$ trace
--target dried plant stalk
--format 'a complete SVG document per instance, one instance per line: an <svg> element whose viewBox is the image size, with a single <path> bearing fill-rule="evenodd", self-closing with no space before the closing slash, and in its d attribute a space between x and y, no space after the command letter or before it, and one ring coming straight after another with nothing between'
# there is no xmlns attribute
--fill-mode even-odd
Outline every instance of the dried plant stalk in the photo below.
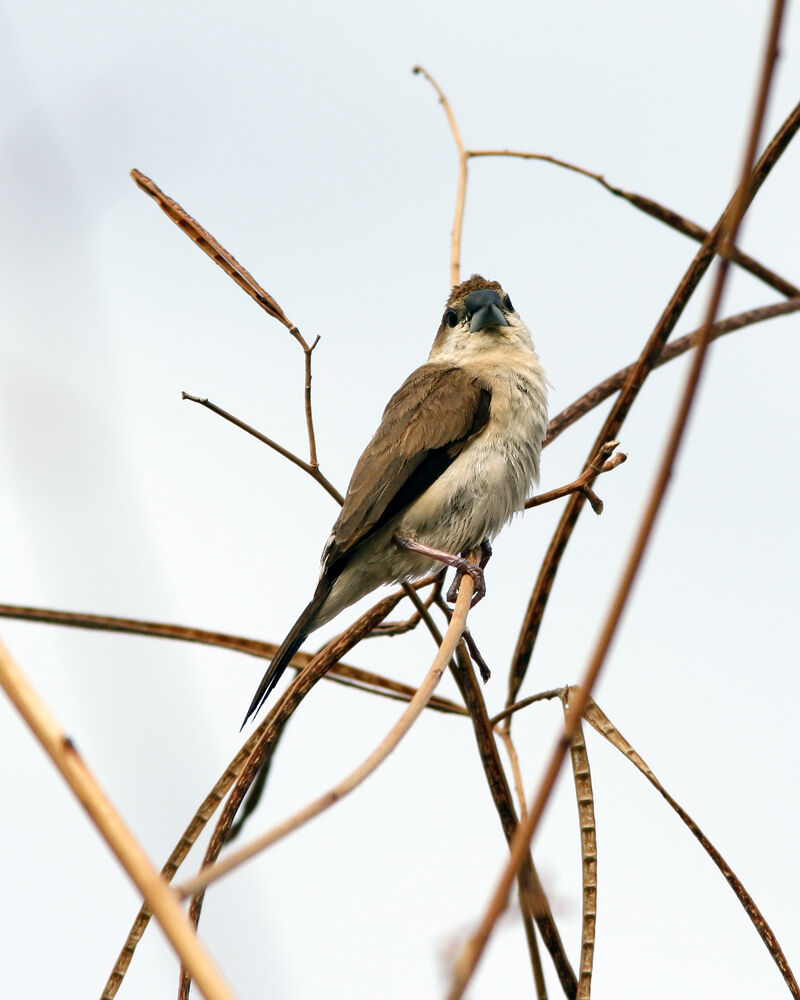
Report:
<svg viewBox="0 0 800 1000"><path fill-rule="evenodd" d="M453 674L470 713L476 740L490 791L496 807L507 842L511 845L519 823L514 807L512 794L501 761L481 690L472 670L468 654L461 645L457 653L456 662L453 667ZM517 879L523 918L527 921L529 915L533 917L552 960L565 996L575 998L577 988L577 980L566 953L530 852L528 852L521 865ZM531 933L526 922L526 928L537 990L540 996L544 993L544 981L536 959L535 944L531 946Z"/></svg>
<svg viewBox="0 0 800 1000"><path fill-rule="evenodd" d="M179 888L182 897L192 896L311 820L341 800L359 785L383 763L404 737L421 714L434 691L465 629L468 612L474 589L474 582L470 576L467 583L462 575L457 600L449 626L432 664L409 705L375 750L350 774L333 788L272 829L215 864L205 866L198 875ZM479 557L473 555L469 558L477 565Z"/></svg>
<svg viewBox="0 0 800 1000"><path fill-rule="evenodd" d="M247 792L279 736L281 730L308 693L334 663L355 645L378 623L391 613L402 598L402 592L395 592L379 602L360 617L351 627L323 648L294 679L275 704L257 730L258 739L242 771L231 790L204 856L203 867L214 863L228 837L230 829ZM199 921L204 895L202 891L192 898L188 917L196 928ZM191 977L186 968L181 968L178 996L184 1000L188 999Z"/></svg>
<svg viewBox="0 0 800 1000"><path fill-rule="evenodd" d="M39 698L5 647L0 642L0 683L17 710L91 819L104 840L144 898L180 959L191 969L206 1000L232 1000L233 995L213 962L197 938L175 898L88 769L72 741L60 728L54 717Z"/></svg>
<svg viewBox="0 0 800 1000"><path fill-rule="evenodd" d="M778 968L795 1000L800 1000L800 989L783 951L771 928L753 899L720 853L708 839L696 823L663 786L643 759L621 734L595 702L590 699L585 707L583 715L587 722L627 758L647 779L677 814L702 846L728 883L758 932Z"/></svg>
<svg viewBox="0 0 800 1000"><path fill-rule="evenodd" d="M695 256L642 350L638 360L631 369L623 388L590 450L588 463L605 441L618 438L621 427L647 377L654 366L685 307L718 250L724 230L730 226L734 208L743 210L750 204L800 126L800 104L798 104L783 123L750 173L748 182L742 186L743 202L735 195ZM551 541L537 577L512 659L507 705L515 703L529 664L543 616L560 562L585 501L581 493L570 496ZM705 336L709 337L712 332L709 328Z"/></svg>
<svg viewBox="0 0 800 1000"><path fill-rule="evenodd" d="M631 364L604 379L550 420L544 446L548 445L566 429L624 386L634 370L634 364ZM800 310L800 295L785 301L744 311L713 324L709 334L710 341L730 333L773 318ZM697 344L702 329L698 329L666 344L653 366L655 370L685 353Z"/></svg>
<svg viewBox="0 0 800 1000"><path fill-rule="evenodd" d="M0 608L0 617L102 631L108 631L184 641L214 646L269 659L278 648L276 644L234 635L172 624L126 618L4 604ZM368 693L395 700L409 701L416 691L413 687L375 673L342 663L336 663L324 679ZM465 709L445 697L434 695L427 708L446 713L466 715ZM298 650L290 665L297 671L309 663L313 655ZM423 587L432 582L431 577L415 582L414 587Z"/></svg>
<svg viewBox="0 0 800 1000"><path fill-rule="evenodd" d="M466 150L466 158L505 157L544 162L596 181L609 193L626 201L641 211L694 240L702 244L709 232L696 223L650 198L612 185L600 174L555 157L549 155L507 150ZM731 246L720 250L720 255L748 272L787 297L797 296L800 292L799 288L750 256Z"/></svg>
<svg viewBox="0 0 800 1000"><path fill-rule="evenodd" d="M590 1000L591 986L595 940L597 892L597 853L594 799L589 761L582 728L579 722L570 739L570 755L578 808L581 849L582 873L582 920L581 953L577 1000ZM571 688L562 691L561 700L565 715L568 710Z"/></svg>
<svg viewBox="0 0 800 1000"><path fill-rule="evenodd" d="M480 926L464 948L455 967L449 1000L457 1000L462 996L500 914L505 906L511 884L522 863L554 785L573 733L576 729L601 668L647 544L686 425L707 350L709 333L717 311L728 270L728 262L722 259L711 296L703 329L651 495L620 584L600 637L590 659L578 692L571 701L566 717L564 734L557 742L528 815L518 828L511 849L511 857L496 888ZM762 66L755 109L748 135L741 176L737 189L720 225L718 236L723 245L733 245L744 213L753 196L752 165L761 129L772 79L784 9L784 0L775 0ZM608 422L612 422L618 409L625 414L624 390ZM646 350L642 359L643 375L648 371ZM635 384L637 373L635 369L627 388ZM612 436L605 432L598 445ZM673 298L673 304L680 298L680 290Z"/></svg>

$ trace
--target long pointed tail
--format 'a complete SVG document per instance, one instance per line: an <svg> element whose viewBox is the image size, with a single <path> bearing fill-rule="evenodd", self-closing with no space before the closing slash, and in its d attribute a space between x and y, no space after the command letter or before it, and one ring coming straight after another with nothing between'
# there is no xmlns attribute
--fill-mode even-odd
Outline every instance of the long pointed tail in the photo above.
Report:
<svg viewBox="0 0 800 1000"><path fill-rule="evenodd" d="M317 626L315 619L330 591L330 583L321 580L312 600L302 613L274 655L269 666L261 680L245 716L242 727L258 712L295 654L308 636Z"/></svg>

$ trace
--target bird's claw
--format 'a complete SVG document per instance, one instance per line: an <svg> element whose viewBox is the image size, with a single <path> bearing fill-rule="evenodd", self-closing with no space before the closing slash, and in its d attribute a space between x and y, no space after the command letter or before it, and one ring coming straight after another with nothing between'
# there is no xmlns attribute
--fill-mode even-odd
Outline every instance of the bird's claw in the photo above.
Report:
<svg viewBox="0 0 800 1000"><path fill-rule="evenodd" d="M464 559L461 565L457 566L456 575L446 595L447 601L452 604L456 602L462 577L466 572L474 579L474 593L470 605L471 609L486 595L486 588L484 575L482 567L476 565Z"/></svg>

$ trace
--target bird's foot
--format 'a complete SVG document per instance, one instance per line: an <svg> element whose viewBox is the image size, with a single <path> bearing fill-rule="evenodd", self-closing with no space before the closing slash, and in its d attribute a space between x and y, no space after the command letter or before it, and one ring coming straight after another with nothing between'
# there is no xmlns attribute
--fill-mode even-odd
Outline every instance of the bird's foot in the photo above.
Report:
<svg viewBox="0 0 800 1000"><path fill-rule="evenodd" d="M486 591L483 569L481 565L476 565L470 562L465 558L424 544L408 536L396 533L394 537L395 543L402 548L421 554L456 569L457 573L455 580L447 595L447 600L451 603L455 603L461 578L466 572L473 578L475 590L470 606L474 607L485 595Z"/></svg>
<svg viewBox="0 0 800 1000"><path fill-rule="evenodd" d="M447 593L446 598L449 603L453 604L456 600L459 586L465 570L461 567L456 567L457 571L454 579ZM483 571L492 555L492 548L488 539L484 538L480 545L481 555L478 566ZM476 596L473 598L472 605L476 604L485 594L485 581L482 576L483 586L483 591L478 597L478 584L476 578ZM473 564L467 562L467 565L475 568Z"/></svg>

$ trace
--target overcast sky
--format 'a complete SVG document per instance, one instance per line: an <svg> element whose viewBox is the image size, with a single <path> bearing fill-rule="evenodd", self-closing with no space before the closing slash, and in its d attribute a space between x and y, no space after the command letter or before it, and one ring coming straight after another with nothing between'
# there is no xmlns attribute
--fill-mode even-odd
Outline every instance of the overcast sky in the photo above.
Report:
<svg viewBox="0 0 800 1000"><path fill-rule="evenodd" d="M283 328L265 315L134 186L127 171L138 166L221 240L276 298L308 338L322 337L314 356L314 399L321 468L342 489L390 394L427 355L449 289L448 248L456 179L455 150L434 91L410 69L421 62L450 95L467 147L532 150L571 160L710 227L728 199L741 162L769 8L753 1L410 3L185 4L13 1L0 9L0 601L167 621L280 641L311 593L336 504L307 476L217 417L179 398L182 390L203 395L303 453L302 354ZM596 693L597 701L722 852L756 899L797 971L800 966L800 911L797 906L798 492L798 315L793 315L734 334L715 345L654 540ZM209 892L200 933L239 997L439 998L455 949L480 917L506 854L468 723L430 713L359 793ZM471 165L461 266L501 281L529 326L552 384L552 413L637 355L697 246L584 179L541 163L479 160ZM0 633L158 866L242 740L237 729L264 665L234 652L0 620ZM785 997L783 981L733 894L685 828L632 766L590 730L587 739L595 786L600 861L594 997ZM6 701L0 699L0 778L5 795L0 881L0 982L7 997L98 997L138 907L135 891ZM578 680L609 603L687 370L679 361L649 379L620 435L629 462L597 484L606 513L583 513L558 577L523 695ZM323 682L301 706L280 747L252 836L325 790L367 755L400 713L398 705ZM516 631L561 504L518 517L499 538L472 628L494 673L484 692L491 711L502 708ZM799 284L800 146L795 141L756 199L740 240L743 249ZM564 775L533 850L574 965L580 953L580 859L574 793ZM469 992L475 1000L532 995L522 925L506 916ZM347 661L417 684L434 654L423 633L364 644ZM138 949L120 997L170 997L176 989L177 962L155 926ZM556 702L528 709L515 723L525 783L532 794L561 720ZM770 137L800 97L797 7L789 11L764 137ZM607 408L567 432L543 454L543 490L575 478ZM779 294L740 271L728 283L722 314L775 302ZM697 326L708 299L706 278L675 334ZM353 610L310 640L309 650L353 620Z"/></svg>

